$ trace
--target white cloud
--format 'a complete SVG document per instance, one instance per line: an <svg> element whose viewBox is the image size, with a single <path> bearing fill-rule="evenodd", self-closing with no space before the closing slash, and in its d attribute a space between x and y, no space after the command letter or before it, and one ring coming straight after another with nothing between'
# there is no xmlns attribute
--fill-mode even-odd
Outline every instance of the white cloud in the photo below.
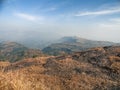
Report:
<svg viewBox="0 0 120 90"><path fill-rule="evenodd" d="M25 20L35 21L41 18L39 18L39 17L28 14L24 13L14 13L14 15L20 18L27 19Z"/></svg>
<svg viewBox="0 0 120 90"><path fill-rule="evenodd" d="M120 12L120 8L115 8L113 9L109 9L96 11L91 11L81 12L77 14L73 15L76 16L85 16L98 15L105 15L110 14L119 13Z"/></svg>

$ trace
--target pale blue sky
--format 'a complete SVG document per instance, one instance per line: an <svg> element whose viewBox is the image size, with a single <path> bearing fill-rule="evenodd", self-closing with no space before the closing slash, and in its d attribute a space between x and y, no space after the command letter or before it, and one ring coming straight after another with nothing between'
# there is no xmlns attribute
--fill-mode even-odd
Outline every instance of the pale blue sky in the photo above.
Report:
<svg viewBox="0 0 120 90"><path fill-rule="evenodd" d="M109 41L120 42L120 0L0 0L0 33L1 37L3 37L9 35L10 38L11 34L13 36L18 36L22 38L22 37L26 36L28 32L34 32L33 36L38 35L40 32L40 36L43 33L47 33L46 38L49 34L49 37L58 36L77 36L90 39L97 40L105 40Z"/></svg>

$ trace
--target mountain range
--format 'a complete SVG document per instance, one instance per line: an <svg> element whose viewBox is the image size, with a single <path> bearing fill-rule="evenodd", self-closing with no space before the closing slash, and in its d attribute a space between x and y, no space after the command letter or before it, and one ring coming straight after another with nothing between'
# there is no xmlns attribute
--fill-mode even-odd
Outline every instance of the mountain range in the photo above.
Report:
<svg viewBox="0 0 120 90"><path fill-rule="evenodd" d="M43 44L42 48L43 46L44 48L42 50L38 49L35 49L39 47L35 46L37 47L34 47L35 43L34 45L27 42L25 43L28 43L28 48L26 44L23 44L23 45L16 42L4 41L1 40L0 43L0 60L3 61L8 61L13 62L18 61L25 58L29 58L34 57L32 58L39 56L49 55L58 56L66 54L72 54L72 53L86 50L90 48L96 47L107 46L116 45L114 46L120 45L120 44L115 43L106 41L98 41L90 40L78 37L63 37L63 38L53 41L49 43L49 46L47 42L46 44L44 43L40 42L38 42L42 44L40 44L41 46ZM31 48L32 45L33 45L34 48ZM39 46L39 44L37 42L38 46ZM44 44L46 45L44 47ZM50 44L51 43L53 44Z"/></svg>
<svg viewBox="0 0 120 90"><path fill-rule="evenodd" d="M49 45L43 49L42 48L43 53L50 55L54 55L67 54L65 53L69 54L73 52L83 51L88 49L91 48L96 47L107 46L116 45L114 46L119 45L120 45L120 44L106 41L100 41L90 40L78 37L74 36L76 37L64 37L60 39L56 42L52 43L54 44Z"/></svg>

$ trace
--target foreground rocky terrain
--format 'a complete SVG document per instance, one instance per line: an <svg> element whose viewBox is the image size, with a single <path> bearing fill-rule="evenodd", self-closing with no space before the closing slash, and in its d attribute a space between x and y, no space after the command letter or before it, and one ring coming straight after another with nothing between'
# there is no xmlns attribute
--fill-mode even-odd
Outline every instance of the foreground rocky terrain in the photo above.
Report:
<svg viewBox="0 0 120 90"><path fill-rule="evenodd" d="M57 56L53 56L39 57L26 59L16 62L12 63L6 62L0 62L0 67L1 71L0 76L0 90L120 90L120 46L110 46L108 47L103 47L93 48L86 51L81 52L77 52L70 55Z"/></svg>

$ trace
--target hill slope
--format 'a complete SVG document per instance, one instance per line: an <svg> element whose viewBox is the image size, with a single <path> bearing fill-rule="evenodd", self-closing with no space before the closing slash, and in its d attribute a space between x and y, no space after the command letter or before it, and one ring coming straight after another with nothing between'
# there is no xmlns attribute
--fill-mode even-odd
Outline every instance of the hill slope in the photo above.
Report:
<svg viewBox="0 0 120 90"><path fill-rule="evenodd" d="M17 62L10 64L5 64L4 67L4 73L2 73L3 79L5 80L0 83L0 89L6 90L1 86L4 86L4 82L7 82L7 88L14 88L11 90L27 90L25 89L34 90L120 90L120 46L110 46L108 47L103 47L93 48L83 52L78 52L71 55L60 56L54 57L40 57L27 59ZM10 78L12 78L12 81L9 82ZM12 70L12 74L11 72L8 72ZM7 74L3 74L5 73L7 73Z"/></svg>
<svg viewBox="0 0 120 90"><path fill-rule="evenodd" d="M86 50L90 48L103 46L118 45L116 43L104 41L98 41L88 40L83 38L75 37L64 37L59 40L57 41L59 42L50 45L42 50L45 54L53 55L57 55L61 54L68 53L68 54L74 52Z"/></svg>
<svg viewBox="0 0 120 90"><path fill-rule="evenodd" d="M14 62L20 60L24 58L36 57L37 56L43 55L40 50L38 50L30 49L22 45L15 42L1 42L0 45L0 60L2 61L6 61L7 60L11 62Z"/></svg>

